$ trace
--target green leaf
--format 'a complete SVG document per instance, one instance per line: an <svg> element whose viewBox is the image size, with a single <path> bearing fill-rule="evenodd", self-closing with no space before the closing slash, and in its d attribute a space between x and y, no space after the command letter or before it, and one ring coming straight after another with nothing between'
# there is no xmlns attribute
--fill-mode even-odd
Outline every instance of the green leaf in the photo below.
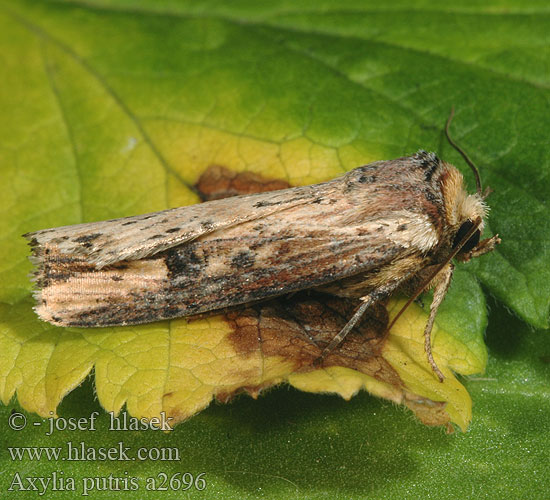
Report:
<svg viewBox="0 0 550 500"><path fill-rule="evenodd" d="M487 376L467 382L474 402L473 424L468 435L450 437L423 427L392 406L362 394L347 404L339 399L278 390L255 402L243 398L230 407L212 407L168 435L118 433L105 430L108 415L101 415L101 430L44 436L44 428L29 426L19 433L5 429L2 446L64 446L68 440L106 446L124 440L127 446L179 446L183 457L178 463L129 463L128 472L141 478L161 472L207 472L208 489L195 497L252 498L262 493L271 498L317 498L330 493L336 498L392 498L410 495L456 498L484 491L489 498L540 496L547 492L548 478L548 339L508 314L507 309L537 329L549 327L550 283L548 140L549 104L548 15L545 3L495 0L483 3L462 1L451 9L436 1L394 2L382 8L375 2L232 2L136 1L36 2L0 1L0 44L4 71L0 86L0 173L4 187L0 203L0 321L3 325L0 388L6 401L16 392L20 404L46 413L84 378L103 352L103 375L117 359L109 354L109 332L89 337L86 350L73 350L87 332L68 332L40 323L31 312L28 252L22 233L42 228L136 214L196 202L191 186L206 167L216 164L303 184L327 179L360 164L428 149L461 168L472 187L471 173L443 138L442 127L453 104L457 109L451 133L479 165L484 185L492 187L488 233L499 233L503 242L495 252L460 267L437 323L462 341L483 364L486 353L481 338L485 323L485 301L479 284L497 298L488 321L489 360ZM119 464L91 462L63 463L63 471L78 478L120 474ZM61 416L84 416L94 409L89 384L70 395L58 412ZM31 461L13 462L5 452L2 488L5 492L17 471L35 466ZM131 411L147 402L126 400L123 389L99 395L100 401L119 395L113 406L127 404ZM60 466L42 460L35 475L47 475ZM72 498L71 493L49 492L49 498ZM2 421L7 422L10 407L0 409ZM159 498L142 490L136 498ZM108 490L92 498L113 498ZM154 336L158 324L143 329Z"/></svg>

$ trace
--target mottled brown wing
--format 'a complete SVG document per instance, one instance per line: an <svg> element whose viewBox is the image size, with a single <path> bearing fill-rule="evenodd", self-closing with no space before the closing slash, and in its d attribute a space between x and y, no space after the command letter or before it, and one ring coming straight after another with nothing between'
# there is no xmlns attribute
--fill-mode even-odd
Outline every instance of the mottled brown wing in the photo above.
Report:
<svg viewBox="0 0 550 500"><path fill-rule="evenodd" d="M272 297L302 289L317 287L359 274L383 270L387 266L402 262L400 272L407 272L406 267L412 265L411 255L426 254L438 243L438 231L423 205L427 201L424 184L411 165L411 158L382 162L357 169L338 179L318 185L221 200L229 213L217 212L223 206L217 201L178 210L178 217L191 208L199 223L208 214L212 228L137 260L124 260L98 268L88 246L71 255L65 247L55 245L59 234L46 243L38 241L35 254L39 262L37 302L36 312L45 320L65 326L103 326L141 323L196 314ZM255 217L244 212L268 208ZM400 192L396 197L396 177L401 179ZM116 239L114 247L126 239L124 235ZM115 222L119 228L126 222L122 219ZM77 238L85 238L85 229ZM431 192L429 198L439 195Z"/></svg>
<svg viewBox="0 0 550 500"><path fill-rule="evenodd" d="M302 204L306 204L316 196L316 190L323 190L323 184L311 186L297 187L278 191L241 196L135 216L41 230L24 235L32 244L35 262L40 266L42 255L51 248L57 253L69 256L80 255L88 262L99 268L125 260L135 260L150 256L172 247L206 234L252 220Z"/></svg>

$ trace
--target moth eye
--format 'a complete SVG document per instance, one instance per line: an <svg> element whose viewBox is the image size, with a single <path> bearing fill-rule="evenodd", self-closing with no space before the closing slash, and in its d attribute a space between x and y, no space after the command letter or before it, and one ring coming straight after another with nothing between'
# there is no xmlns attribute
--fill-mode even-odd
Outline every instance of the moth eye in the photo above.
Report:
<svg viewBox="0 0 550 500"><path fill-rule="evenodd" d="M474 223L469 219L461 225L454 238L452 247L453 249L457 247L470 230L474 227ZM460 250L460 253L466 253L470 251L477 246L480 240L481 233L478 228L463 246Z"/></svg>

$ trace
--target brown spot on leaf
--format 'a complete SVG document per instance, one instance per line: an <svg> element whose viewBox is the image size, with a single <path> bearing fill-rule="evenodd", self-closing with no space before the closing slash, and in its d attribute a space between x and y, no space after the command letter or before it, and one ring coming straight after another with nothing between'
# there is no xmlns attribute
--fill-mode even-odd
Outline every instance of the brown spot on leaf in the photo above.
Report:
<svg viewBox="0 0 550 500"><path fill-rule="evenodd" d="M300 292L289 298L283 298L226 313L225 317L233 331L229 339L238 353L244 357L255 354L260 348L263 356L281 356L294 364L293 372L302 372L315 370L319 368L316 363L322 350L345 325L353 312L359 301L339 298L316 292ZM323 360L322 367L337 366L350 367L396 386L402 386L399 376L393 369L380 355L385 339L384 335L388 321L387 311L381 303L364 316L357 328L353 330L337 348Z"/></svg>
<svg viewBox="0 0 550 500"><path fill-rule="evenodd" d="M284 180L278 180L268 179L258 174L250 172L236 172L222 166L214 165L208 168L201 176L196 185L197 189L202 201L207 201L239 195L273 191L287 188L291 186Z"/></svg>
<svg viewBox="0 0 550 500"><path fill-rule="evenodd" d="M260 354L264 359L282 357L292 373L312 371L333 366L350 368L374 378L400 391L402 395L401 400L424 424L433 426L446 425L448 432L452 432L445 402L436 402L409 392L396 371L381 355L387 336L388 314L383 303L376 304L364 317L358 325L333 352L324 358L321 365L317 364L323 349L344 326L352 315L358 304L357 300L338 298L318 292L297 292L289 298L281 298L226 312L224 318L231 328L228 340L243 359ZM221 402L230 401L236 394L245 392L256 398L260 391L274 382L256 386L244 386L234 390L223 390L216 394L216 399Z"/></svg>

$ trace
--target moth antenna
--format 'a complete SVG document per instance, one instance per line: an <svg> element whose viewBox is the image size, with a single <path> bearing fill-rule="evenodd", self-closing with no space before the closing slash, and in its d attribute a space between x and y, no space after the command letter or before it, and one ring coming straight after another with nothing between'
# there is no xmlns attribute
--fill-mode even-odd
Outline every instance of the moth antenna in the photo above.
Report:
<svg viewBox="0 0 550 500"><path fill-rule="evenodd" d="M484 196L482 190L481 180L478 169L474 163L469 157L465 151L451 138L449 131L450 125L454 116L454 106L452 106L449 117L448 117L445 128L445 133L448 141L453 148L462 156L465 161L471 168L474 174L476 182L477 193L483 198Z"/></svg>

